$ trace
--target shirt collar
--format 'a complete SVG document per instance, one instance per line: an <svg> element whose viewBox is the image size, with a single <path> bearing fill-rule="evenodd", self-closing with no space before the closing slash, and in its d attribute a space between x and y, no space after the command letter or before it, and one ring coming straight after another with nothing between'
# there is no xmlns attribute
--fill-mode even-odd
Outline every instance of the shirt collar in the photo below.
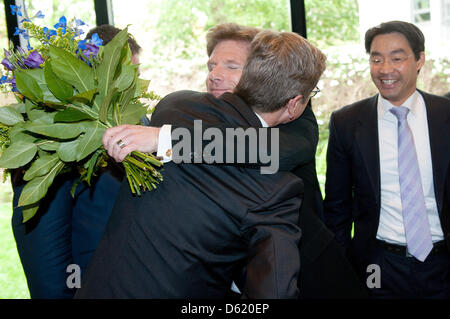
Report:
<svg viewBox="0 0 450 319"><path fill-rule="evenodd" d="M255 113L255 114L261 122L263 128L264 127L269 127L269 126L265 120L257 113Z"/></svg>
<svg viewBox="0 0 450 319"><path fill-rule="evenodd" d="M403 106L407 107L410 111L411 114L416 117L419 113L420 109L419 110L420 105L419 101L420 95L417 90L415 90L402 105ZM390 114L392 113L388 111L395 106L390 102L379 94L379 98L378 103L379 113L382 117L386 115L386 114Z"/></svg>

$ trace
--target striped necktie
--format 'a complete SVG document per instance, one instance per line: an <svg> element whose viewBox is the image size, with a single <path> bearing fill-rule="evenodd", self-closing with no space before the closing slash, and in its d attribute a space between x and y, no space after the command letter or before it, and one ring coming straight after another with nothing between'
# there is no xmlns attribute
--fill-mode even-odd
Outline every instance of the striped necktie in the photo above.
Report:
<svg viewBox="0 0 450 319"><path fill-rule="evenodd" d="M409 109L403 106L391 108L390 111L398 118L398 168L400 187L403 220L405 231L407 246L409 253L421 261L424 261L433 248L433 246L425 203L416 151L412 133L406 119Z"/></svg>

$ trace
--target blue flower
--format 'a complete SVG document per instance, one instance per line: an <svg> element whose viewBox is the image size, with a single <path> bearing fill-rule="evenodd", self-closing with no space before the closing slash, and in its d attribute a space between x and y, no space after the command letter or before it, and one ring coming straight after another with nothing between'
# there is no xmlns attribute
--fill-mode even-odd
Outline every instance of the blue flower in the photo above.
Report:
<svg viewBox="0 0 450 319"><path fill-rule="evenodd" d="M49 39L53 36L57 35L57 33L54 29L50 30L46 27L45 26L42 30L44 34L45 36L46 34L47 39Z"/></svg>
<svg viewBox="0 0 450 319"><path fill-rule="evenodd" d="M31 22L31 20L27 18L25 18L21 20L20 23L27 22Z"/></svg>
<svg viewBox="0 0 450 319"><path fill-rule="evenodd" d="M45 17L45 16L40 9L34 16L33 18L37 18L41 19Z"/></svg>
<svg viewBox="0 0 450 319"><path fill-rule="evenodd" d="M61 16L63 17L60 17L59 22L56 24L54 26L55 29L62 28L66 28L67 26L67 20L65 16Z"/></svg>
<svg viewBox="0 0 450 319"><path fill-rule="evenodd" d="M13 15L17 14L18 16L22 16L22 14L20 10L21 8L21 6L11 5L10 4L11 14Z"/></svg>
<svg viewBox="0 0 450 319"><path fill-rule="evenodd" d="M15 27L15 33L12 35L22 35L24 39L28 40L29 38L29 36L26 30L25 29L21 29L17 27Z"/></svg>
<svg viewBox="0 0 450 319"><path fill-rule="evenodd" d="M84 34L84 31L80 29L76 28L75 29L75 37L82 36L80 35Z"/></svg>
<svg viewBox="0 0 450 319"><path fill-rule="evenodd" d="M56 24L54 26L55 29L61 28L61 31L63 35L66 33L67 24L67 20L65 16L63 16L58 20L60 21Z"/></svg>
<svg viewBox="0 0 450 319"><path fill-rule="evenodd" d="M75 23L77 27L80 26L85 25L85 22L80 19L76 19L75 22Z"/></svg>
<svg viewBox="0 0 450 319"><path fill-rule="evenodd" d="M15 31L13 35L19 35L25 30L18 28L20 27L15 27Z"/></svg>
<svg viewBox="0 0 450 319"><path fill-rule="evenodd" d="M29 41L27 44L27 48L29 52L30 51L33 50L33 46L32 48Z"/></svg>
<svg viewBox="0 0 450 319"><path fill-rule="evenodd" d="M86 44L87 40L82 40L78 42L78 48L84 51L84 49L85 51L87 47Z"/></svg>
<svg viewBox="0 0 450 319"><path fill-rule="evenodd" d="M2 76L0 79L0 84L8 83L7 82L7 76L3 75Z"/></svg>
<svg viewBox="0 0 450 319"><path fill-rule="evenodd" d="M103 40L99 37L97 33L94 33L91 38L89 42L92 44L93 44L97 46L102 46L103 42Z"/></svg>

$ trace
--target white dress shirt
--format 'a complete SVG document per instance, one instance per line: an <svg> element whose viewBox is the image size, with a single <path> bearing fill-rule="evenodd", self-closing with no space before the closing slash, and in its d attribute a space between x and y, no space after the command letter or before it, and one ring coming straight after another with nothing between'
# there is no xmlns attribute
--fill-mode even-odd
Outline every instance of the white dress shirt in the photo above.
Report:
<svg viewBox="0 0 450 319"><path fill-rule="evenodd" d="M398 169L398 147L397 149L398 137L397 118L388 110L394 106L390 102L379 95L377 108L378 116L378 128L380 163L380 182L381 200L380 219L377 234L377 238L393 244L406 245L406 240L403 222ZM412 133L417 154L423 191L425 198L425 203L433 242L443 240L443 233L439 218L435 196L433 178L432 161L430 147L428 125L425 104L422 96L416 91L404 102L403 106L407 107L410 111L407 117L407 121Z"/></svg>

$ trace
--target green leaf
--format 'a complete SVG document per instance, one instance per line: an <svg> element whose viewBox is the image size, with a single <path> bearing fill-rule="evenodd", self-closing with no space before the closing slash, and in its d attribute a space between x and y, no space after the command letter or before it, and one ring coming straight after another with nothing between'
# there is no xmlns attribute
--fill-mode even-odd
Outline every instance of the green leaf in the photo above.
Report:
<svg viewBox="0 0 450 319"><path fill-rule="evenodd" d="M27 112L29 119L29 120L33 122L34 123L47 124L47 125L55 123L54 122L54 120L55 112L47 112L43 110L39 109L33 109Z"/></svg>
<svg viewBox="0 0 450 319"><path fill-rule="evenodd" d="M135 97L137 97L148 91L149 83L150 85L150 80L146 80L138 78L137 80L137 84L136 88Z"/></svg>
<svg viewBox="0 0 450 319"><path fill-rule="evenodd" d="M146 108L144 104L140 103L128 103L130 104L124 106L122 110L121 117L121 123L118 124L139 124L141 119L146 113Z"/></svg>
<svg viewBox="0 0 450 319"><path fill-rule="evenodd" d="M130 87L130 88L122 92L121 98L119 102L121 106L121 110L120 110L122 113L122 109L127 105L135 98L136 88L137 87L136 82ZM118 123L117 124L118 126Z"/></svg>
<svg viewBox="0 0 450 319"><path fill-rule="evenodd" d="M120 74L119 77L115 80L114 85L119 91L123 91L129 88L133 83L137 75L137 71L138 67L137 65L124 65Z"/></svg>
<svg viewBox="0 0 450 319"><path fill-rule="evenodd" d="M37 108L37 106L32 102L28 99L26 99L25 102L25 111L27 114L32 110Z"/></svg>
<svg viewBox="0 0 450 319"><path fill-rule="evenodd" d="M31 134L32 133L26 131L24 127L26 123L19 123L12 127L10 131L9 136L11 144L14 144L20 141L30 143L34 143L36 139L36 137Z"/></svg>
<svg viewBox="0 0 450 319"><path fill-rule="evenodd" d="M113 87L113 81L116 70L122 54L122 50L127 43L128 37L128 29L126 28L118 33L109 43L104 46L103 54L103 58L100 64L97 68L97 74L99 86L99 92L101 100L108 95L109 89Z"/></svg>
<svg viewBox="0 0 450 319"><path fill-rule="evenodd" d="M24 206L22 209L22 216L23 214L22 223L28 222L27 221L29 220L35 215L39 208L39 202L38 202L31 205Z"/></svg>
<svg viewBox="0 0 450 319"><path fill-rule="evenodd" d="M24 122L24 120L22 114L16 109L12 107L8 106L3 106L5 107L0 107L0 123L10 126L12 126L20 122Z"/></svg>
<svg viewBox="0 0 450 319"><path fill-rule="evenodd" d="M83 173L73 184L71 188L71 189L70 193L73 198L75 197L75 193L78 186L84 179L85 176L83 176L87 174L85 173Z"/></svg>
<svg viewBox="0 0 450 319"><path fill-rule="evenodd" d="M78 136L82 133L82 126L78 123L57 123L50 125L46 124L34 123L32 122L25 125L25 129L31 132L45 136L50 137L61 139L69 139L74 138Z"/></svg>
<svg viewBox="0 0 450 319"><path fill-rule="evenodd" d="M27 183L24 187L20 196L18 206L24 206L33 204L37 202L45 196L49 187L52 183L55 177L60 171L64 166L64 162L58 161L51 169L46 175L36 177Z"/></svg>
<svg viewBox="0 0 450 319"><path fill-rule="evenodd" d="M30 69L26 70L29 75L35 79L38 85L42 92L42 101L47 104L48 104L53 107L61 107L65 104L58 99L54 96L54 95L49 89L47 85L45 76L44 71L44 69L38 68L34 69ZM37 102L42 102L40 101L34 101Z"/></svg>
<svg viewBox="0 0 450 319"><path fill-rule="evenodd" d="M74 140L66 142L61 142L57 150L57 153L61 160L65 162L72 162L77 160L78 152L78 147L80 142L80 138Z"/></svg>
<svg viewBox="0 0 450 319"><path fill-rule="evenodd" d="M108 112L114 99L115 94L117 93L117 89L115 88L113 88L103 100L99 111L99 119L102 123L106 123L107 122Z"/></svg>
<svg viewBox="0 0 450 319"><path fill-rule="evenodd" d="M79 161L83 159L90 154L102 146L102 138L104 133L106 129L105 127L101 126L101 124L97 122L86 122L85 128L85 133L79 140L78 150L77 161Z"/></svg>
<svg viewBox="0 0 450 319"><path fill-rule="evenodd" d="M54 122L76 122L84 120L96 120L92 116L88 114L81 108L80 108L68 105L64 110L65 111L57 112L57 113L54 118Z"/></svg>
<svg viewBox="0 0 450 319"><path fill-rule="evenodd" d="M90 104L92 101L95 94L98 90L99 89L95 88L94 89L83 92L75 95L69 99L70 102L77 101L86 104Z"/></svg>
<svg viewBox="0 0 450 319"><path fill-rule="evenodd" d="M49 46L49 51L51 59L50 63L52 70L56 76L69 84L73 85L79 92L83 92L91 90L95 88L94 77L94 71L87 64L75 57L70 53L60 48L53 46Z"/></svg>
<svg viewBox="0 0 450 319"><path fill-rule="evenodd" d="M97 161L99 157L104 151L105 150L98 149L91 157L87 162L86 161L85 167L87 167L87 171L86 180L89 186L91 186L91 179L97 163Z"/></svg>
<svg viewBox="0 0 450 319"><path fill-rule="evenodd" d="M37 176L42 176L48 173L51 169L51 168L55 166L59 160L57 154L53 154L51 155L46 155L41 157L34 161L32 165L30 167L26 172L23 178L26 182L32 179Z"/></svg>
<svg viewBox="0 0 450 319"><path fill-rule="evenodd" d="M19 141L14 143L13 143L7 148L3 152L0 158L0 167L5 168L9 168L11 169L20 167L30 162L34 157L37 151L37 146L33 143L28 142L24 141Z"/></svg>
<svg viewBox="0 0 450 319"><path fill-rule="evenodd" d="M25 103L15 103L17 104L13 104L7 105L10 107L14 109L20 113L25 113L26 111L25 107Z"/></svg>
<svg viewBox="0 0 450 319"><path fill-rule="evenodd" d="M36 142L36 144L39 148L40 149L46 151L55 151L59 148L60 142L59 142L52 140L40 140Z"/></svg>
<svg viewBox="0 0 450 319"><path fill-rule="evenodd" d="M26 97L34 101L39 102L43 102L43 93L37 81L31 74L30 69L25 70L15 69L14 74L16 79L16 83L18 91Z"/></svg>
<svg viewBox="0 0 450 319"><path fill-rule="evenodd" d="M46 83L49 89L57 99L64 102L73 96L73 89L72 85L71 85L60 79L59 79L53 71L50 63L46 63L44 69L44 74Z"/></svg>

